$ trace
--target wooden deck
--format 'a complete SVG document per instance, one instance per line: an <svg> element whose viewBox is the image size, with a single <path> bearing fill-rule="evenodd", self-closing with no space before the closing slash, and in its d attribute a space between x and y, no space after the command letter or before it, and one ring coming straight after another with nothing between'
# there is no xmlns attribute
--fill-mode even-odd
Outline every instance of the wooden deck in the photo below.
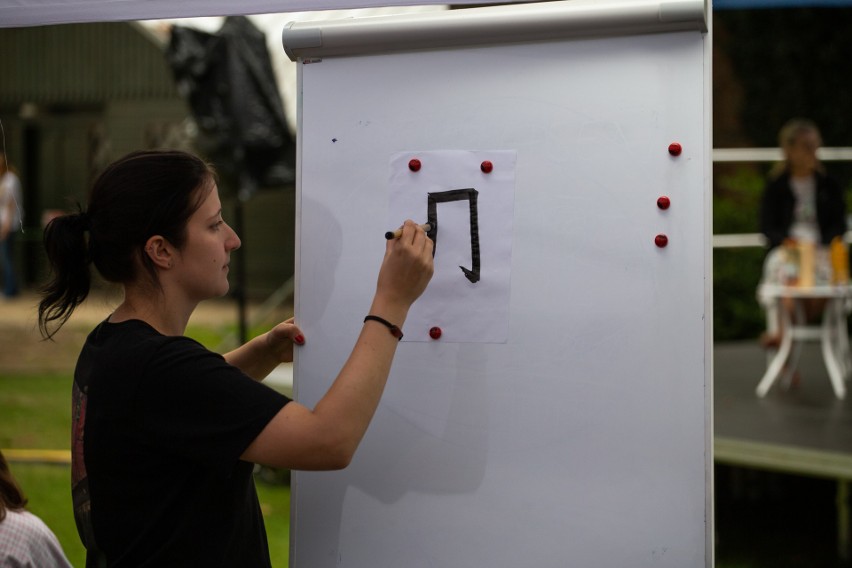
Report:
<svg viewBox="0 0 852 568"><path fill-rule="evenodd" d="M797 386L786 388L776 384L763 399L756 396L755 389L766 367L766 354L755 341L717 344L714 349L714 462L718 464L836 480L836 538L838 558L845 561L852 559L852 518L850 514L850 489L852 485L852 395L843 400L835 398L817 343L804 346L799 366L800 380Z"/></svg>
<svg viewBox="0 0 852 568"><path fill-rule="evenodd" d="M804 347L799 367L801 378L798 386L786 389L776 384L764 398L757 398L755 389L766 365L766 354L754 341L716 345L714 351L714 411L715 461L802 474L852 480L852 395L841 401L835 397L817 343Z"/></svg>

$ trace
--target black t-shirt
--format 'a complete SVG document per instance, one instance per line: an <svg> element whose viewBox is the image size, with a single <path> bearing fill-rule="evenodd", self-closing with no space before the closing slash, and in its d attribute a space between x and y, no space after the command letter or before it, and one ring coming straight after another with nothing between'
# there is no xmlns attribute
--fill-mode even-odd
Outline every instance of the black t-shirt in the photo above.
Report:
<svg viewBox="0 0 852 568"><path fill-rule="evenodd" d="M75 519L88 553L87 566L124 567L216 566L265 567L270 565L265 529L252 477L253 464L239 460L240 455L289 399L249 377L190 338L164 336L140 320L115 323L103 322L89 335L76 365L73 394L73 455L72 478Z"/></svg>

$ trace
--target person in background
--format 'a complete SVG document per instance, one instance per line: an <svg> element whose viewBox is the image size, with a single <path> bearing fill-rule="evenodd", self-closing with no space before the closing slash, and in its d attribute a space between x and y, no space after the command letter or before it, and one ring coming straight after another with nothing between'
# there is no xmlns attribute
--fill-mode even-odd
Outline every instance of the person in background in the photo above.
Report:
<svg viewBox="0 0 852 568"><path fill-rule="evenodd" d="M800 243L811 243L817 248L828 247L835 237L843 237L846 231L845 197L837 181L827 175L816 154L822 142L818 127L810 120L798 118L787 122L779 131L779 143L785 159L772 170L762 198L760 216L760 230L766 237L768 248L761 284L785 284L785 253ZM814 299L806 304L806 317L811 321L822 313L825 300ZM820 254L815 257L817 273L831 273L829 254ZM779 328L778 333L762 335L761 342L766 348L779 346L783 329ZM786 305L785 309L792 310L792 305Z"/></svg>
<svg viewBox="0 0 852 568"><path fill-rule="evenodd" d="M13 476L4 455L0 451L0 567L17 568L71 568L58 540L54 534L40 518L26 510L27 501L19 485Z"/></svg>
<svg viewBox="0 0 852 568"><path fill-rule="evenodd" d="M16 296L18 292L18 285L15 267L14 251L15 237L17 231L21 230L23 214L22 204L21 185L19 178L9 165L5 152L0 151L0 264L2 268L4 282L3 293L8 298Z"/></svg>
<svg viewBox="0 0 852 568"><path fill-rule="evenodd" d="M423 292L433 273L433 243L413 221L405 221L400 238L387 241L372 302L352 351L329 390L312 409L290 400L260 382L280 363L292 361L294 347L306 340L291 318L222 357L183 335L190 317L199 302L227 294L230 256L242 243L224 220L215 176L209 165L194 155L176 151L134 152L108 166L94 183L86 210L53 219L45 229L45 245L53 276L44 289L38 317L43 335L52 336L90 292L90 262L106 280L123 285L124 299L88 337L77 362L72 389L72 494L78 530L87 551L87 567L269 567L270 563L266 533L252 477L254 463L278 469L327 470L348 466L379 404L409 308Z"/></svg>

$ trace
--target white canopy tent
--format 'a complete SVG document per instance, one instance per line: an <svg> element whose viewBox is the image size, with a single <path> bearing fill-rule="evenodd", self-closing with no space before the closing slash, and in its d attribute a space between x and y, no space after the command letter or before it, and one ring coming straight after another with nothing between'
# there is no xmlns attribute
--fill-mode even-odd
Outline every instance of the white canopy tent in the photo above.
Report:
<svg viewBox="0 0 852 568"><path fill-rule="evenodd" d="M281 32L288 22L339 19L446 9L446 3L432 0L246 0L239 2L220 0L147 0L143 3L136 0L0 0L0 28L24 27L73 23L120 21L131 21L153 41L163 48L168 40L168 25L181 25L212 33L220 28L227 15L246 15L266 35L268 48L291 132L295 133L296 91L295 66L284 53L281 44ZM454 4L479 4L496 3L496 0L454 0Z"/></svg>
<svg viewBox="0 0 852 568"><path fill-rule="evenodd" d="M407 6L441 4L447 3L435 0L246 0L238 2L231 0L58 0L0 0L0 27L20 27L55 24L106 21L122 21L258 14L335 10L345 10L391 6ZM455 4L479 4L496 3L495 0L454 0Z"/></svg>

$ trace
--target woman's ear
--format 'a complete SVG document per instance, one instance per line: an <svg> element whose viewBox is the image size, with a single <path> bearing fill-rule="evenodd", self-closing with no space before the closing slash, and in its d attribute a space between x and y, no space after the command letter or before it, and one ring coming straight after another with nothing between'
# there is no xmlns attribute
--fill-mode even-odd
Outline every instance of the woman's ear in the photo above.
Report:
<svg viewBox="0 0 852 568"><path fill-rule="evenodd" d="M174 249L166 238L156 235L149 238L145 245L144 252L157 268L167 269L173 267L174 257Z"/></svg>

